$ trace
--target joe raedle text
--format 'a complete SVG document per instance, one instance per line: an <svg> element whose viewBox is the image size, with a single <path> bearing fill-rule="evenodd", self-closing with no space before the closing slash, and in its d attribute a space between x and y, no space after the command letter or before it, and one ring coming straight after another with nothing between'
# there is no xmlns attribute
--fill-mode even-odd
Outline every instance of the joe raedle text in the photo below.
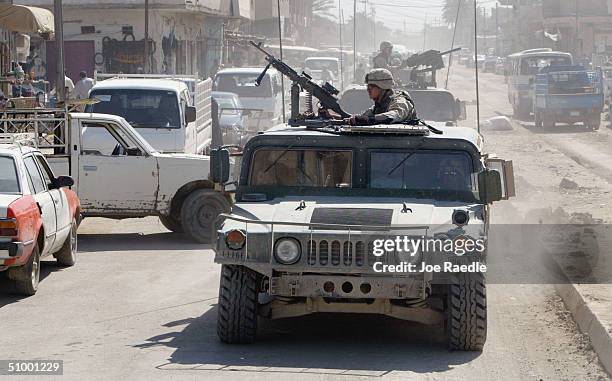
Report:
<svg viewBox="0 0 612 381"><path fill-rule="evenodd" d="M424 262L420 263L401 262L397 264L391 265L380 262L374 262L373 267L374 271L378 273L485 273L487 269L486 264L479 262L474 262L467 264L458 264L447 261L440 264L428 264Z"/></svg>

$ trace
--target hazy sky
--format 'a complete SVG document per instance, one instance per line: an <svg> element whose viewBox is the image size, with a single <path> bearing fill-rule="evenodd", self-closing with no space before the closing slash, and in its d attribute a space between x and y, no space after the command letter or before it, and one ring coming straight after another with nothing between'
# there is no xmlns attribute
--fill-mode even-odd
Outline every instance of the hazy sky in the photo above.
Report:
<svg viewBox="0 0 612 381"><path fill-rule="evenodd" d="M376 19L382 21L391 28L398 29L403 29L405 21L407 31L417 32L421 32L426 19L429 24L443 23L442 16L442 10L445 0L357 0L357 12L363 12L366 7L369 15L373 4L376 12ZM353 11L353 0L339 0L344 13L344 19L347 20L352 17ZM478 4L482 6L491 7L495 7L496 0L478 0ZM464 6L472 6L472 0L463 0Z"/></svg>

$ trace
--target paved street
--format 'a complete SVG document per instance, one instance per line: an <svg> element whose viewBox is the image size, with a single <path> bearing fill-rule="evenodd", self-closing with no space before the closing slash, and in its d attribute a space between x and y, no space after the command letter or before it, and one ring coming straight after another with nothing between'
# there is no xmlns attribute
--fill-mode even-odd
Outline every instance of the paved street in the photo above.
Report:
<svg viewBox="0 0 612 381"><path fill-rule="evenodd" d="M219 269L208 246L189 243L185 238L170 233L154 218L118 221L92 218L84 221L79 230L79 254L76 267L63 269L50 262L43 263L40 289L35 296L26 299L0 292L0 319L3 323L0 359L64 359L64 374L70 379L148 379L236 379L265 380L273 378L298 380L431 379L457 379L608 380L586 339L580 334L552 285L488 285L489 332L483 353L448 352L441 327L428 327L378 316L321 315L262 323L259 341L254 345L232 346L220 344L215 333ZM594 208L594 204L583 203L609 193L612 186L604 176L605 168L585 169L588 162L567 154L564 149L569 141L593 145L588 155L611 155L606 143L611 133L603 126L601 132L579 132L576 127L562 133L547 134L516 124L513 131L484 131L487 145L499 155L515 160L519 197L493 214L495 222L504 222L510 214L518 215L537 207L562 207L569 211L592 211L596 217L610 220L610 208ZM482 80L482 114L484 118L509 112L502 77L486 74ZM452 72L450 88L463 100L473 99L471 72L461 67ZM560 193L558 183L565 175L589 188L584 192ZM469 106L471 124L475 106Z"/></svg>
<svg viewBox="0 0 612 381"><path fill-rule="evenodd" d="M247 346L226 346L217 341L215 330L218 266L212 264L212 252L205 247L185 243L164 230L155 219L117 222L92 218L81 226L79 263L75 268L62 269L49 262L44 264L40 290L33 298L21 299L2 294L0 315L5 333L0 354L2 358L64 359L65 374L71 378L115 379L129 373L133 378L188 378L224 379L230 378L267 379L273 376L294 379L361 379L365 376L404 379L408 376L426 379L450 379L464 377L475 379L596 379L603 376L594 356L574 327L551 286L493 285L489 286L489 337L483 354L448 352L440 329L385 318L335 315L292 319L264 324L259 343ZM111 233L95 233L109 229Z"/></svg>

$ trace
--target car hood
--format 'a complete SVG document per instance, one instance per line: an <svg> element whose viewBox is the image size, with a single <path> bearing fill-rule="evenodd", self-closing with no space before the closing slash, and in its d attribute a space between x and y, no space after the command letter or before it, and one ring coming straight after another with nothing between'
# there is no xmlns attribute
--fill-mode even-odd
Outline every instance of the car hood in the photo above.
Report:
<svg viewBox="0 0 612 381"><path fill-rule="evenodd" d="M478 221L482 223L484 212L484 205L425 199L416 199L356 197L319 197L315 200L296 197L287 197L265 202L237 203L232 210L232 216L242 219L279 223L274 228L275 232L287 231L298 232L308 231L307 226L293 226L279 224L283 222L352 225L374 225L378 226L403 225L426 227L451 226L453 212L458 209L466 210L470 215L470 221ZM230 219L224 222L223 230L240 229L245 229L245 223ZM249 223L248 232L270 232L270 225Z"/></svg>
<svg viewBox="0 0 612 381"><path fill-rule="evenodd" d="M13 202L17 200L23 196L19 194L0 194L0 218L6 218L7 216L8 206Z"/></svg>

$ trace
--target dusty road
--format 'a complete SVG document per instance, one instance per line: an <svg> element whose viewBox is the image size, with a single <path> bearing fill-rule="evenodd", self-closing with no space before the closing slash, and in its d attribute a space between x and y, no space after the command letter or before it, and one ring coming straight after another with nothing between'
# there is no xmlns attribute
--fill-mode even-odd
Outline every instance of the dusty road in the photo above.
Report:
<svg viewBox="0 0 612 381"><path fill-rule="evenodd" d="M482 380L608 380L586 340L578 332L570 317L550 285L488 285L489 330L487 343L482 353L447 352L441 329L380 317L329 315L264 322L258 343L246 346L227 346L218 342L215 331L219 267L212 263L213 252L205 246L190 244L183 238L167 232L154 217L140 220L114 221L99 219L85 220L79 232L79 257L75 268L61 269L52 262L43 264L43 279L36 297L22 299L0 292L0 317L2 332L0 359L63 359L65 376L70 379L145 379L267 380L272 378L298 380L363 380L367 379ZM516 217L535 207L590 208L580 203L586 197L579 192L566 193L557 186L561 176L569 176L599 196L610 190L610 184L595 173L587 171L543 136L517 125L513 131L485 132L487 144L501 156L516 159L516 173L521 177L518 191L526 193L495 214L494 218L503 220L510 209ZM501 78L490 74L483 77L483 117L509 112ZM451 85L462 90L461 98L470 100L471 73L461 68L451 76ZM610 205L597 209L599 218L610 218ZM558 173L550 173L550 166L557 166Z"/></svg>

